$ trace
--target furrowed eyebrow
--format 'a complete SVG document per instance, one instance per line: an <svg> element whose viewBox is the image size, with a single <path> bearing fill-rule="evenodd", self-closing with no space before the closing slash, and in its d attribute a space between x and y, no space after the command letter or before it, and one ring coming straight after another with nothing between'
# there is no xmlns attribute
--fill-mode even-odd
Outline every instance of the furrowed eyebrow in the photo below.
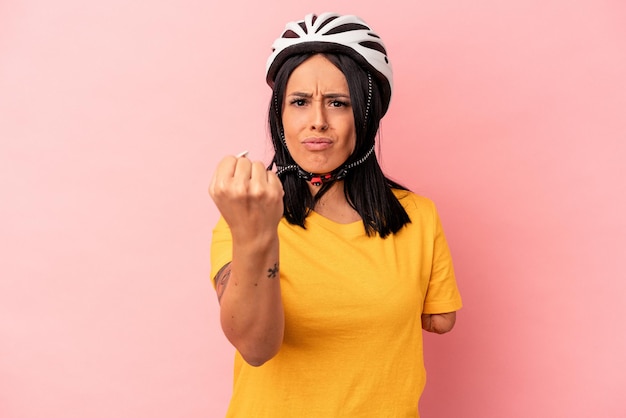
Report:
<svg viewBox="0 0 626 418"><path fill-rule="evenodd" d="M324 98L337 98L350 99L350 96L345 94L339 93L333 93L329 94L323 95Z"/></svg>
<svg viewBox="0 0 626 418"><path fill-rule="evenodd" d="M346 94L340 93L329 93L323 95L323 98L328 99L333 99L337 98L350 99L350 96ZM309 93L299 92L294 92L289 94L288 93L288 97L297 97L308 98L312 98L313 95Z"/></svg>
<svg viewBox="0 0 626 418"><path fill-rule="evenodd" d="M292 96L299 97L309 98L312 97L312 94L305 93L301 92L295 92L288 94L288 96Z"/></svg>

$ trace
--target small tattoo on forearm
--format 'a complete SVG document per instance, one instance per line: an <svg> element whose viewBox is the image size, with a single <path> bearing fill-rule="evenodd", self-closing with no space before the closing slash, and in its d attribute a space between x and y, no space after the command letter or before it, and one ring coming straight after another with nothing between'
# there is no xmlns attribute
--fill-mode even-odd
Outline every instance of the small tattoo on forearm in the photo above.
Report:
<svg viewBox="0 0 626 418"><path fill-rule="evenodd" d="M270 278L276 278L278 274L279 268L279 267L278 263L275 263L273 267L269 269L268 268L268 273L267 277Z"/></svg>
<svg viewBox="0 0 626 418"><path fill-rule="evenodd" d="M228 263L221 268L218 272L215 277L216 288L218 300L219 302L225 290L231 274L231 263Z"/></svg>

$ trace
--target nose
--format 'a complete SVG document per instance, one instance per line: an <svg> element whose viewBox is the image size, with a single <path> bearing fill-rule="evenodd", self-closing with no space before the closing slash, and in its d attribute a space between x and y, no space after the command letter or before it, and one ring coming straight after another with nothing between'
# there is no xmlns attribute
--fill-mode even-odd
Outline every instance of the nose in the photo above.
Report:
<svg viewBox="0 0 626 418"><path fill-rule="evenodd" d="M328 129L328 125L327 116L322 102L317 102L312 108L312 114L311 129L318 131L324 131Z"/></svg>

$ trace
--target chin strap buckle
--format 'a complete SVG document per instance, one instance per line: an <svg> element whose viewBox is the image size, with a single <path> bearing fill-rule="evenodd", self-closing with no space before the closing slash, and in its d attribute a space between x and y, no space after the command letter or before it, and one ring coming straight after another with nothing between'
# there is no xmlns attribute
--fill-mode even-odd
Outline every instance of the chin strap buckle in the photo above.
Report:
<svg viewBox="0 0 626 418"><path fill-rule="evenodd" d="M321 186L323 183L328 181L332 179L332 174L327 174L323 175L315 175L310 179L310 183L315 186Z"/></svg>

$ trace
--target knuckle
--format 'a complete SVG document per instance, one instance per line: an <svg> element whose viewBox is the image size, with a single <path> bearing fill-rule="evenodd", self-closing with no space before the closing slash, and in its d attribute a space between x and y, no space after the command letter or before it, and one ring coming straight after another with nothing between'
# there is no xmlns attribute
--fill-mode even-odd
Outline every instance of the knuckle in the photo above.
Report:
<svg viewBox="0 0 626 418"><path fill-rule="evenodd" d="M263 190L257 187L251 187L249 191L249 196L254 199L257 200L264 198L265 194Z"/></svg>
<svg viewBox="0 0 626 418"><path fill-rule="evenodd" d="M246 185L240 182L237 182L230 187L229 191L229 195L233 198L239 199L244 198L248 195L248 191Z"/></svg>
<svg viewBox="0 0 626 418"><path fill-rule="evenodd" d="M240 158L235 160L237 169L244 168L249 168L251 165L252 164L248 158Z"/></svg>
<svg viewBox="0 0 626 418"><path fill-rule="evenodd" d="M238 199L246 195L246 186L243 182L228 180L224 180L216 183L213 188L213 196L224 199Z"/></svg>

